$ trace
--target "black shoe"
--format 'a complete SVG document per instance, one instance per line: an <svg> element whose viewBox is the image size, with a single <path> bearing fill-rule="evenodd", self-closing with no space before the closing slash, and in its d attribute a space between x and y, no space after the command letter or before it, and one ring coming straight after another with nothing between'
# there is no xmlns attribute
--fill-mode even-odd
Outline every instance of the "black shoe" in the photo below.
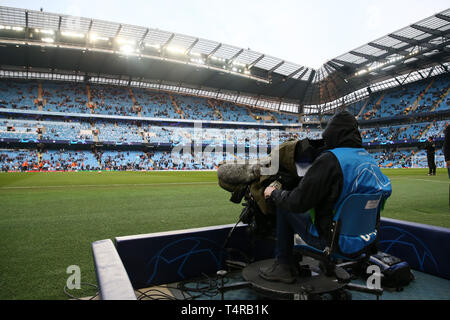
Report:
<svg viewBox="0 0 450 320"><path fill-rule="evenodd" d="M278 282L282 282L288 284L294 283L296 280L293 270L292 266L289 264L284 264L279 262L276 259L272 266L268 267L260 268L259 276L264 279L270 281Z"/></svg>

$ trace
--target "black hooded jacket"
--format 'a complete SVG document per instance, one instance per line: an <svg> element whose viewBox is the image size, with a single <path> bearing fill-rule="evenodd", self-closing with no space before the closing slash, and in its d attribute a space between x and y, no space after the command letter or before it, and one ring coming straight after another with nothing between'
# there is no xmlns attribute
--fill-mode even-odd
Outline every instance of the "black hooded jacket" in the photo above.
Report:
<svg viewBox="0 0 450 320"><path fill-rule="evenodd" d="M436 146L434 141L432 140L428 140L426 141L423 148L425 149L427 153L427 157L432 158L435 156L435 150Z"/></svg>
<svg viewBox="0 0 450 320"><path fill-rule="evenodd" d="M271 198L275 203L278 208L295 213L303 213L314 208L315 212L315 225L320 236L329 241L330 237L329 232L333 215L333 209L339 198L343 187L343 174L339 162L333 153L325 151L339 147L356 148L362 148L362 141L357 122L354 116L348 112L344 111L337 114L331 119L322 135L325 145L324 150L314 161L309 169L296 188L290 191L284 190L276 190L271 194Z"/></svg>
<svg viewBox="0 0 450 320"><path fill-rule="evenodd" d="M445 161L450 161L450 134L449 129L450 131L450 125L446 127L444 131L444 144L443 148Z"/></svg>

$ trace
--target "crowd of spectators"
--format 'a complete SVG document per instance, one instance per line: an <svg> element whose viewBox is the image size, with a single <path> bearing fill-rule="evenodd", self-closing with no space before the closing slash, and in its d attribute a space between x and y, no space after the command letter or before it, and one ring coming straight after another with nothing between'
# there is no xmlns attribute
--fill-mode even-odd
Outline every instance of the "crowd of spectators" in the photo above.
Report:
<svg viewBox="0 0 450 320"><path fill-rule="evenodd" d="M193 149L176 153L168 151L153 151L149 152L139 151L121 151L101 150L97 151L77 150L76 151L63 149L39 151L35 149L0 149L0 167L3 172L12 171L55 171L112 170L116 171L133 170L144 171L163 170L215 170L222 160L251 160L264 158L267 154L246 152L230 153L225 151L208 153L195 153ZM385 168L400 168L427 167L425 152L418 148L397 149L369 150L379 166ZM442 150L438 149L436 155L437 167L445 167Z"/></svg>
<svg viewBox="0 0 450 320"><path fill-rule="evenodd" d="M393 149L375 150L369 151L376 161L380 167L387 168L427 168L428 166L426 159L426 154L424 150L416 147L414 148ZM436 165L439 167L445 167L445 161L444 161L442 149L438 149L436 153Z"/></svg>
<svg viewBox="0 0 450 320"><path fill-rule="evenodd" d="M419 140L427 127L429 125L425 123L421 123L417 124L403 125L397 126L377 125L371 128L367 128L361 129L361 134L364 142L373 143L377 142L380 143L391 142L395 142L405 140Z"/></svg>
<svg viewBox="0 0 450 320"><path fill-rule="evenodd" d="M64 171L87 170L96 170L100 169L100 165L96 163L94 154L89 151L74 151L61 149L57 150L39 151L36 149L29 149L25 150L21 149L4 149L0 151L0 167L3 172L12 171Z"/></svg>
<svg viewBox="0 0 450 320"><path fill-rule="evenodd" d="M321 135L321 130L308 128L289 130L264 129L226 128L222 129L216 128L204 128L200 130L193 127L155 125L133 121L97 120L91 122L72 120L59 121L13 120L7 119L0 121L0 138L37 138L38 129L42 130L42 140L66 140L83 139L92 141L109 142L160 143L183 144L199 142L210 144L241 144L246 143L250 145L271 145L276 137L281 142L291 138L305 138L318 139ZM360 130L364 143L378 143L395 142L409 140L419 140L430 136L439 137L443 135L443 131L448 121L444 120L434 121L427 122L395 125L375 125Z"/></svg>

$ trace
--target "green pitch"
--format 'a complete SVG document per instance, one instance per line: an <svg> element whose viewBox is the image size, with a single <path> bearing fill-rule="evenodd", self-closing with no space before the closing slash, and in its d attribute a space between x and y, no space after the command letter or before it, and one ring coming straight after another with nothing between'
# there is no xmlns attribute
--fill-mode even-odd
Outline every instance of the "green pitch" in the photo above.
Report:
<svg viewBox="0 0 450 320"><path fill-rule="evenodd" d="M218 187L215 172L76 172L70 173L0 173L0 234L1 238L0 255L0 299L66 299L63 289L68 276L65 269L71 265L80 265L82 282L96 283L90 244L94 241L119 236L236 223L242 207L229 201L230 194ZM386 206L382 216L450 228L449 195L449 181L446 170L438 170L438 176L428 177L423 169L394 170L384 171L392 179L393 193ZM96 290L84 291L71 290L72 295L81 296L92 295Z"/></svg>

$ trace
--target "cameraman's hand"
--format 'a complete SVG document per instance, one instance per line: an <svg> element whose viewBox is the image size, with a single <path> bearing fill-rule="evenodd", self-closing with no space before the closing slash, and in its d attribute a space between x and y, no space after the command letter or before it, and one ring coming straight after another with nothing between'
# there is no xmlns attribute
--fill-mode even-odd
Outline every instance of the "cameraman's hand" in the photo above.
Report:
<svg viewBox="0 0 450 320"><path fill-rule="evenodd" d="M265 199L271 198L270 197L271 195L274 190L276 190L276 188L269 186L265 189L264 194Z"/></svg>

